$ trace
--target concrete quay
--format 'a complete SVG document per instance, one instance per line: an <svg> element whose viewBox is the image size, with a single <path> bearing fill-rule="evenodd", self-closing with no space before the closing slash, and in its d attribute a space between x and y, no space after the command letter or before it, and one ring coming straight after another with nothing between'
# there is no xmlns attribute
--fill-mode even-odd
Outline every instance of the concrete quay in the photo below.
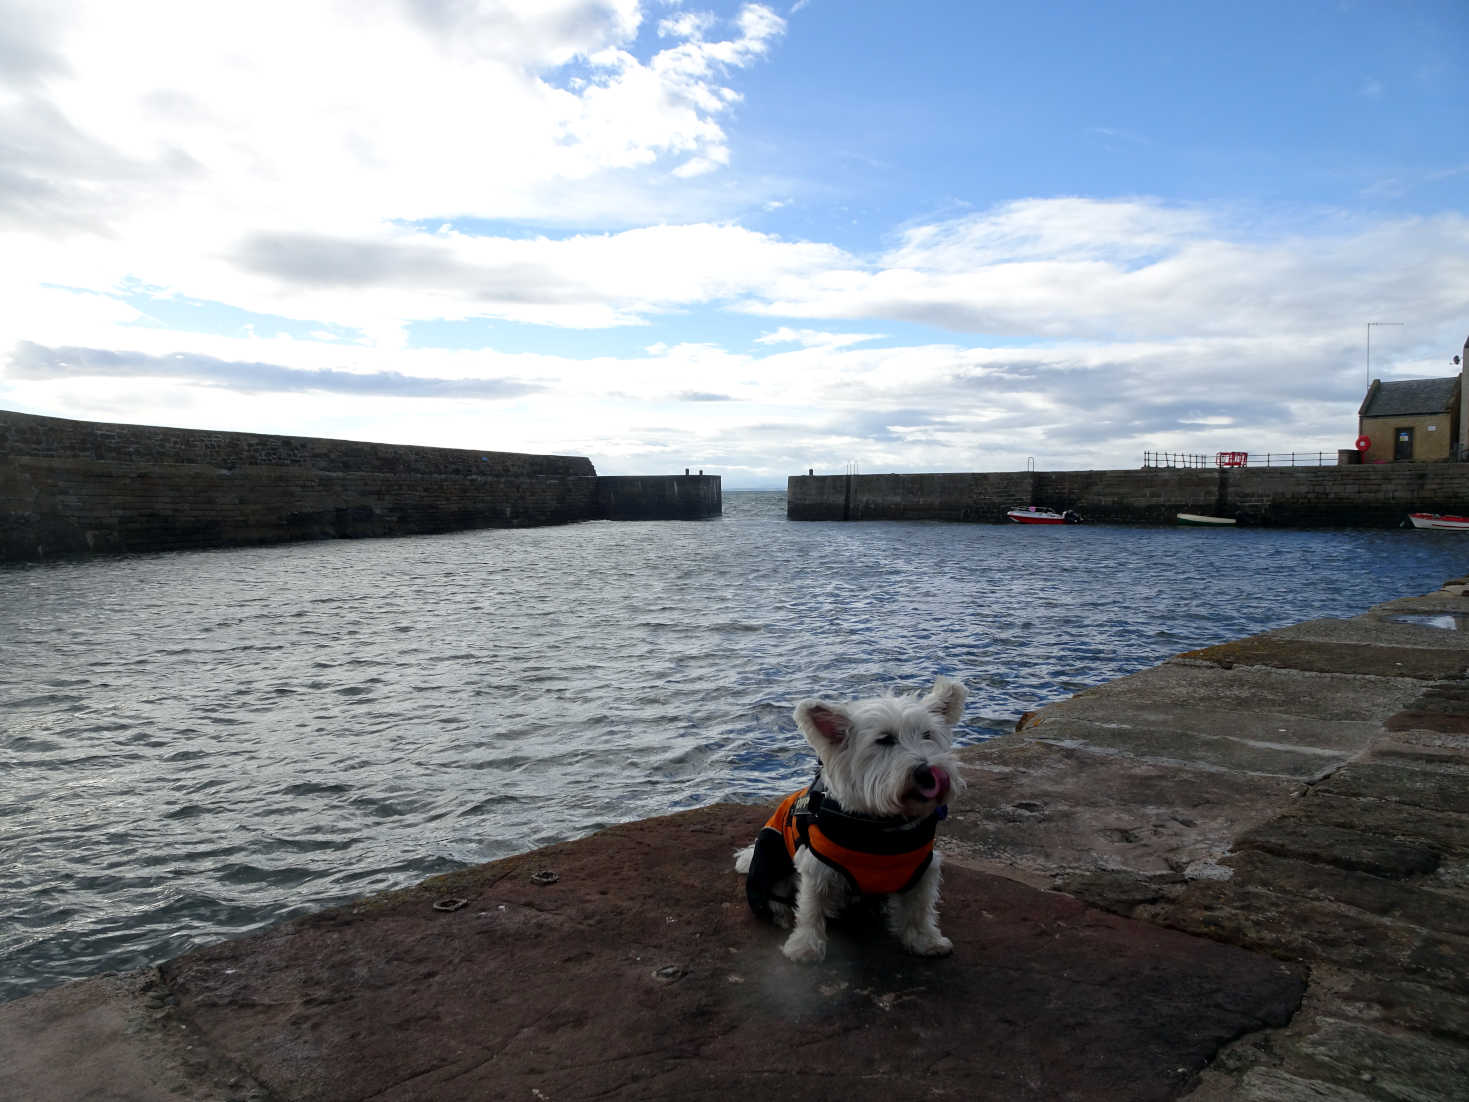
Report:
<svg viewBox="0 0 1469 1102"><path fill-rule="evenodd" d="M751 918L729 857L761 823L767 809L722 805L612 828L587 838L479 866L192 952L148 971L97 977L0 1006L0 1098L172 1100L423 1099L957 1099L1422 1102L1469 1097L1469 631L1469 599L1458 581L1431 595L1386 603L1355 619L1316 621L1191 653L1027 715L1015 733L964 751L967 787L940 836L947 860L942 922L956 952L942 961L910 959L860 916L844 925L823 965L796 967L779 955L780 933Z"/></svg>

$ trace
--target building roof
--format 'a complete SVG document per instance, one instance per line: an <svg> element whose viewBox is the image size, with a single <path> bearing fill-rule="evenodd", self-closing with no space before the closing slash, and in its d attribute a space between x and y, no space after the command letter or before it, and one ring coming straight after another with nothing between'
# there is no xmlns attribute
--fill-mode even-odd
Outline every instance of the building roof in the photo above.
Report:
<svg viewBox="0 0 1469 1102"><path fill-rule="evenodd" d="M1455 376L1444 378L1380 382L1375 381L1366 398L1360 411L1360 417L1393 417L1439 413L1453 410L1460 380Z"/></svg>

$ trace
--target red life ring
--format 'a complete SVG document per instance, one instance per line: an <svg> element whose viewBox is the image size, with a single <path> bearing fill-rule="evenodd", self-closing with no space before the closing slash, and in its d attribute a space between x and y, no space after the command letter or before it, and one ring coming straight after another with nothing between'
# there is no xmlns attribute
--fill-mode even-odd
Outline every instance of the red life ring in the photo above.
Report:
<svg viewBox="0 0 1469 1102"><path fill-rule="evenodd" d="M1369 437L1365 435L1361 435L1356 439L1355 444L1356 449L1360 452L1364 452L1369 449L1371 445L1371 441Z"/></svg>

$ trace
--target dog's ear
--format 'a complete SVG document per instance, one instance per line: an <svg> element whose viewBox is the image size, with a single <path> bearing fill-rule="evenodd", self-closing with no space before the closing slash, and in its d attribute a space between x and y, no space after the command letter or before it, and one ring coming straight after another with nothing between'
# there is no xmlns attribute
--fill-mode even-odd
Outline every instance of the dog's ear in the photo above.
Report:
<svg viewBox="0 0 1469 1102"><path fill-rule="evenodd" d="M839 706L808 699L799 703L795 710L795 718L799 729L819 754L842 745L851 729L852 723L850 716Z"/></svg>
<svg viewBox="0 0 1469 1102"><path fill-rule="evenodd" d="M962 714L964 702L967 694L962 684L943 676L938 676L934 685L922 702L926 709L938 716L950 727L956 723Z"/></svg>

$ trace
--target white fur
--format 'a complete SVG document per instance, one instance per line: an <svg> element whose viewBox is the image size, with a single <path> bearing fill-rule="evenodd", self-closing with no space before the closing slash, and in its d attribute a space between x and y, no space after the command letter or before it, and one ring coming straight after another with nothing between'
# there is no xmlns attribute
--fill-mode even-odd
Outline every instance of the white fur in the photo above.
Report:
<svg viewBox="0 0 1469 1102"><path fill-rule="evenodd" d="M952 729L962 713L966 693L961 684L941 676L926 695L874 697L842 705L807 699L794 709L797 725L820 758L827 789L844 809L861 814L904 817L916 826L963 784L952 748ZM782 950L794 962L822 961L827 947L826 921L853 900L844 877L803 848L795 854L795 909L772 903L778 925L793 929ZM930 957L949 954L953 944L939 931L937 918L942 856L936 851L920 882L906 892L887 895L884 905L888 926L909 952ZM914 784L919 769L943 769L952 788L926 799ZM754 845L736 853L735 871L748 873Z"/></svg>

